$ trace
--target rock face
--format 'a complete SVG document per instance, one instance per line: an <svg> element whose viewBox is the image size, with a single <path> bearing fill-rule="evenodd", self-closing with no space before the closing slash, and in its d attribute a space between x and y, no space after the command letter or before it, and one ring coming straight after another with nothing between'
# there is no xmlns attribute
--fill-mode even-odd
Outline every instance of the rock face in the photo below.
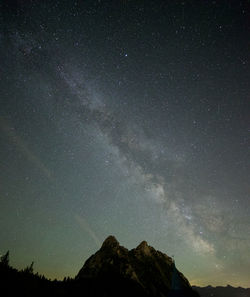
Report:
<svg viewBox="0 0 250 297"><path fill-rule="evenodd" d="M175 267L174 261L164 253L157 251L152 247L148 245L146 241L141 242L135 249L129 250L119 244L114 236L109 236L103 243L101 248L87 260L82 268L76 277L79 282L88 280L100 287L103 295L97 294L99 296L157 296L161 297L168 296L198 296L192 289L188 281Z"/></svg>

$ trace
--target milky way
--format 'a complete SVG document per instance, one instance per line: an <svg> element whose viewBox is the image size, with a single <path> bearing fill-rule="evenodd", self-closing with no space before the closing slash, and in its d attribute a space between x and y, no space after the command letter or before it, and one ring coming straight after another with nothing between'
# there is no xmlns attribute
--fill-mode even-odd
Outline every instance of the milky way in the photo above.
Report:
<svg viewBox="0 0 250 297"><path fill-rule="evenodd" d="M249 178L249 32L249 1L212 1L196 4L191 1L156 1L146 4L134 1L100 1L5 1L1 2L0 65L1 72L0 83L0 223L0 254L10 250L11 262L15 267L22 268L34 260L36 270L51 278L76 275L86 259L98 249L105 238L112 233L126 247L133 248L142 240L175 258L178 267L194 285L234 285L249 286L250 259Z"/></svg>

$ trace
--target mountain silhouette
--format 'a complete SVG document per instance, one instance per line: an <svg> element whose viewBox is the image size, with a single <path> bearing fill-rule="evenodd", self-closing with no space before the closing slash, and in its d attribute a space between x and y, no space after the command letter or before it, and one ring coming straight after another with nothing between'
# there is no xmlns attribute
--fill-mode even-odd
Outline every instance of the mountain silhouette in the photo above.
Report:
<svg viewBox="0 0 250 297"><path fill-rule="evenodd" d="M126 297L130 296L141 297L194 297L199 296L197 292L193 290L188 281L183 274L178 271L172 258L148 245L146 241L141 242L136 248L129 250L119 244L114 236L109 236L103 243L100 249L86 261L74 279L66 278L62 281L51 281L40 275L33 272L33 263L23 270L19 271L13 268L9 264L9 252L2 256L0 262L0 296L24 296L29 297L33 296L74 297L82 296L89 297Z"/></svg>
<svg viewBox="0 0 250 297"><path fill-rule="evenodd" d="M180 271L176 268L174 260L172 258L148 245L146 241L141 242L136 248L129 250L120 245L114 236L109 236L103 243L100 249L87 260L75 278L66 278L62 281L53 280L53 281L47 279L43 276L33 272L33 262L23 270L18 270L9 266L9 252L0 257L0 296L13 296L40 297L44 296L51 297L125 297L186 297L196 297L200 295L202 297L250 297L250 289L236 288L230 286L224 287L191 287L188 281Z"/></svg>
<svg viewBox="0 0 250 297"><path fill-rule="evenodd" d="M228 285L226 286L220 286L214 287L210 286L204 287L193 286L193 289L199 293L202 297L246 297L250 297L250 288L234 287Z"/></svg>
<svg viewBox="0 0 250 297"><path fill-rule="evenodd" d="M193 290L188 281L183 274L178 271L172 258L148 245L146 241L141 242L136 248L129 250L119 244L114 236L109 236L103 243L100 249L86 261L84 265L75 278L79 283L88 281L94 285L93 289L98 288L98 296L185 296L197 296L197 293ZM105 292L105 294L99 295L101 292Z"/></svg>

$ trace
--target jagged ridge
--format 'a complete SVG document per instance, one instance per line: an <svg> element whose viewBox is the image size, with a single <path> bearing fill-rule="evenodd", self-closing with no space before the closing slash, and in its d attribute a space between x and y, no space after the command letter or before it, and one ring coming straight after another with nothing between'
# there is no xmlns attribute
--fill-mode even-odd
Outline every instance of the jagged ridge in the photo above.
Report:
<svg viewBox="0 0 250 297"><path fill-rule="evenodd" d="M129 281L134 284L146 294L150 296L167 296L172 291L173 277L178 278L178 286L175 290L188 292L190 296L194 293L188 281L176 268L172 258L148 245L146 241L142 241L136 248L129 250L119 244L118 240L113 236L109 236L103 243L99 251L98 251L88 259L76 277L76 280L87 279L104 279L107 281L111 281L118 278L124 280Z"/></svg>

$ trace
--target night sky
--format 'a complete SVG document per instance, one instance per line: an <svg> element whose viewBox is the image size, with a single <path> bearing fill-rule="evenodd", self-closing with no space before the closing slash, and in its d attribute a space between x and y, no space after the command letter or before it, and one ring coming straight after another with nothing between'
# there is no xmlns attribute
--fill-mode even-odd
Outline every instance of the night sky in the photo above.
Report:
<svg viewBox="0 0 250 297"><path fill-rule="evenodd" d="M227 285L250 287L250 200L249 196L250 62L250 1L187 1L99 0L73 1L3 0L0 7L0 255L10 250L10 265L22 269L34 261L34 270L52 279L76 275L86 259L97 250L108 235L113 234L123 246L134 248L144 239L150 245L175 258L176 264L193 285Z"/></svg>

